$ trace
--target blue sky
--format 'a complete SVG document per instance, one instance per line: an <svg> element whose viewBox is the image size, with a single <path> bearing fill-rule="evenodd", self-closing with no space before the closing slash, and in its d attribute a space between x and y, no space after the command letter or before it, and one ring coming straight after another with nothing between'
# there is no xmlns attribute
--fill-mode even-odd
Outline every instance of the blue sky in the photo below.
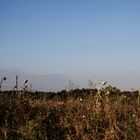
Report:
<svg viewBox="0 0 140 140"><path fill-rule="evenodd" d="M107 79L107 75L109 80L117 85L122 84L126 77L132 82L131 78L136 79L137 84L133 81L133 85L137 85L140 78L140 73L139 75L140 67L139 63L140 57L139 53L140 51L140 0L0 0L0 67L11 67L26 72L44 74L58 74L67 75L73 77L77 76L81 78L84 77L91 78L90 76L102 77ZM118 79L119 75L121 79Z"/></svg>

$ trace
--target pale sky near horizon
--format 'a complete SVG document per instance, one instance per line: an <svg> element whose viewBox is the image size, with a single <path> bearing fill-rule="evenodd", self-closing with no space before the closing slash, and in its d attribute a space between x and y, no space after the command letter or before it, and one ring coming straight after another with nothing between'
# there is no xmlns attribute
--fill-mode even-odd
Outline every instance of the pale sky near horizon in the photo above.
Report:
<svg viewBox="0 0 140 140"><path fill-rule="evenodd" d="M26 72L44 74L61 74L74 77L78 74L81 79L83 75L88 79L90 75L110 76L110 79L125 84L123 77L127 77L133 84L138 86L140 81L140 54L139 56L140 48L140 0L0 0L0 67L11 67ZM123 78L118 80L117 77ZM136 79L136 83L134 83L134 79ZM131 81L132 77L133 81Z"/></svg>

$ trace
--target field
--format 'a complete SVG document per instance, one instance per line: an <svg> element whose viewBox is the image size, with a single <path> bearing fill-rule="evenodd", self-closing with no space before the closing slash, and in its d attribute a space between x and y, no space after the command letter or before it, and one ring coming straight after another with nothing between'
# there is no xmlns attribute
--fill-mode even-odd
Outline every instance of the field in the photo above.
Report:
<svg viewBox="0 0 140 140"><path fill-rule="evenodd" d="M96 89L79 89L67 91L63 91L58 93L45 93L37 92L19 91L18 93L10 91L5 91L0 94L0 139L3 140L103 140L123 140L121 139L130 140L140 140L140 104L139 93L138 91L132 92L122 92L116 88L108 87L99 93Z"/></svg>

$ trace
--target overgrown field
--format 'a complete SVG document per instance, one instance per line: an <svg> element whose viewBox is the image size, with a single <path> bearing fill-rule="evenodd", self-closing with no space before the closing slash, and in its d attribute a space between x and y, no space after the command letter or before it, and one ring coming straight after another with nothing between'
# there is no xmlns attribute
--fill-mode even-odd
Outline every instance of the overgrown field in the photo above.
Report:
<svg viewBox="0 0 140 140"><path fill-rule="evenodd" d="M11 92L7 92L1 93L0 98L0 139L3 140L103 140L123 140L121 139L130 140L140 140L140 101L138 92L123 92L116 90L102 91L100 97L97 90L86 89L88 90L82 89L84 90L73 90L68 92L64 91L57 93L37 93L21 92L17 94Z"/></svg>

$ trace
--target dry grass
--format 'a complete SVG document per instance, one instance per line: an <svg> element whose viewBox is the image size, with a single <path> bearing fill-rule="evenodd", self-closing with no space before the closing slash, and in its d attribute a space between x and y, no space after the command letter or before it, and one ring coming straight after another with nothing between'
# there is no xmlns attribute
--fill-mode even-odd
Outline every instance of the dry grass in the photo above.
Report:
<svg viewBox="0 0 140 140"><path fill-rule="evenodd" d="M136 140L140 139L140 105L139 98L135 97L135 98L124 96L120 96L118 95L114 96L106 94L103 94L101 98L91 93L87 97L82 99L81 97L75 99L71 96L66 100L61 100L56 98L51 100L41 99L32 99L28 97L17 98L7 98L9 97L1 94L0 101L0 139L5 140L21 140L27 140L31 139L36 140L36 139L45 140L95 140L120 140L125 139L132 140Z"/></svg>

